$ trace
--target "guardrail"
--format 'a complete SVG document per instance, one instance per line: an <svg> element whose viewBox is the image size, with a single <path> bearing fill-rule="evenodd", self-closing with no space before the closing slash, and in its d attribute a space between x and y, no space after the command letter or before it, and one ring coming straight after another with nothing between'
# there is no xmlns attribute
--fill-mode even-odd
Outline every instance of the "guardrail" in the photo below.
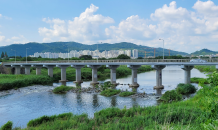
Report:
<svg viewBox="0 0 218 130"><path fill-rule="evenodd" d="M3 62L3 64L18 63L100 63L111 62L109 63L118 62L190 62L190 59L119 59L121 60L118 59L114 60L97 60L99 61L95 60L71 60L67 61L69 60L52 61L26 61L28 62L24 61L8 62ZM218 62L218 59L202 59L205 60L207 62Z"/></svg>

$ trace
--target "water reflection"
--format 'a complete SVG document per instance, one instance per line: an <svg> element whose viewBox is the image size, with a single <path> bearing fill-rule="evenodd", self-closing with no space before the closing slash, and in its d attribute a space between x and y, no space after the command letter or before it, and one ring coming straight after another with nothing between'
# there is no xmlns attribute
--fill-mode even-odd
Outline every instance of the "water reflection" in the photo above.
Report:
<svg viewBox="0 0 218 130"><path fill-rule="evenodd" d="M110 107L117 107L122 109L125 105L127 109L135 106L149 106L156 105L159 103L156 99L156 96L151 96L143 98L122 97L118 96L106 97L96 94L84 93L75 93L69 92L65 94L55 94L48 91L54 88L61 85L60 83L54 83L53 86L34 86L22 88L21 87L20 91L13 94L6 94L0 97L0 126L4 124L9 120L13 121L15 125L14 127L18 126L25 127L28 121L39 117L45 115L51 115L63 113L67 112L71 112L74 114L78 114L87 113L90 118L94 116L94 113L103 109ZM156 75L155 71L138 74L138 82L140 85L140 87L136 89L128 87L128 84L131 80L131 75L125 78L117 79L117 83L118 82L126 85L118 85L115 89L120 89L124 91L136 91L139 93L147 93L148 95L163 94L165 91L175 89L178 83L182 83L184 80L184 71L180 67L172 66L163 69L163 85L166 87L162 90L154 90L153 87L156 83ZM198 70L194 69L190 72L192 77L201 77L206 78L205 74L201 73ZM86 81L81 84L81 88L86 88L90 87L90 82ZM67 86L77 86L72 82L67 82ZM198 84L193 84L196 86Z"/></svg>
<svg viewBox="0 0 218 130"><path fill-rule="evenodd" d="M157 96L161 96L162 94L162 89L156 89L156 94Z"/></svg>

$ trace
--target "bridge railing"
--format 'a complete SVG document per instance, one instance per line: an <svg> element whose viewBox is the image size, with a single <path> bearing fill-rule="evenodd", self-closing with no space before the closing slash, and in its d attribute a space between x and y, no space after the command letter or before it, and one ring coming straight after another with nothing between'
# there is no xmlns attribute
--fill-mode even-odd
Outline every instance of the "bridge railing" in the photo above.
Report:
<svg viewBox="0 0 218 130"><path fill-rule="evenodd" d="M99 63L97 62L101 63L105 63L122 62L190 62L190 59L116 59L114 60L71 60L67 61L69 60L52 61L26 61L28 62L24 61L16 61L16 63ZM218 62L218 59L201 59L204 60L207 62ZM15 63L15 61L13 61L8 62L3 62L3 64L11 63Z"/></svg>

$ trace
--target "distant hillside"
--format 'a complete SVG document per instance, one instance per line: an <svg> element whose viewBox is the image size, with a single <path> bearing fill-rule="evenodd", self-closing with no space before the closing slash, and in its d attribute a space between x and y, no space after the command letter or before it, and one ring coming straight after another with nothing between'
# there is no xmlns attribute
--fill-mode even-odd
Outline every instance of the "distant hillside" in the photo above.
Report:
<svg viewBox="0 0 218 130"><path fill-rule="evenodd" d="M7 46L0 47L0 54L3 50L4 53L6 51L9 57L10 56L14 56L15 54L15 52L10 49L16 50L16 55L19 56L25 57L26 55L26 48L30 48L31 46L31 49L28 49L28 55L32 55L36 52L60 52L64 53L68 52L68 47L70 51L71 50L78 50L76 51L83 50L90 50L92 51L97 49L97 44L89 45L79 43L75 42L54 42L50 43L36 43L18 44L14 44ZM98 47L99 51L110 50L129 49L133 50L134 49L138 49L139 51L139 56L144 57L144 51L149 52L151 53L147 53L147 56L153 56L154 54L154 49L150 48L152 47L138 45L131 43L123 42L121 43L110 44L106 43L98 44ZM170 55L186 55L189 53L175 51L171 50L170 53ZM156 48L156 56L162 56L163 53L163 49L161 48ZM169 51L165 49L165 50L164 54L168 56L169 55Z"/></svg>
<svg viewBox="0 0 218 130"><path fill-rule="evenodd" d="M190 55L198 56L201 55L207 55L214 54L218 54L218 52L209 50L210 49L202 49L202 50L191 53Z"/></svg>

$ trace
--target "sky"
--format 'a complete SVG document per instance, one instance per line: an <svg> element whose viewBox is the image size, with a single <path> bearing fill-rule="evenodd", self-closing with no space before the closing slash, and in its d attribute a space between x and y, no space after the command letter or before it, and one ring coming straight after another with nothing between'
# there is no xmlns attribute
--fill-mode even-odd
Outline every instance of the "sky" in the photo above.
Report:
<svg viewBox="0 0 218 130"><path fill-rule="evenodd" d="M178 0L174 1L170 0L157 0L153 1L149 0L139 0L135 1L131 0L0 0L0 46L6 46L12 44L24 44L30 42L34 42L45 43L61 41L72 41L85 44L108 43L130 42L135 44L148 46L157 48L159 47L163 47L163 41L158 39L164 39L164 48L190 53L201 49L206 48L214 51L218 51L218 0Z"/></svg>

